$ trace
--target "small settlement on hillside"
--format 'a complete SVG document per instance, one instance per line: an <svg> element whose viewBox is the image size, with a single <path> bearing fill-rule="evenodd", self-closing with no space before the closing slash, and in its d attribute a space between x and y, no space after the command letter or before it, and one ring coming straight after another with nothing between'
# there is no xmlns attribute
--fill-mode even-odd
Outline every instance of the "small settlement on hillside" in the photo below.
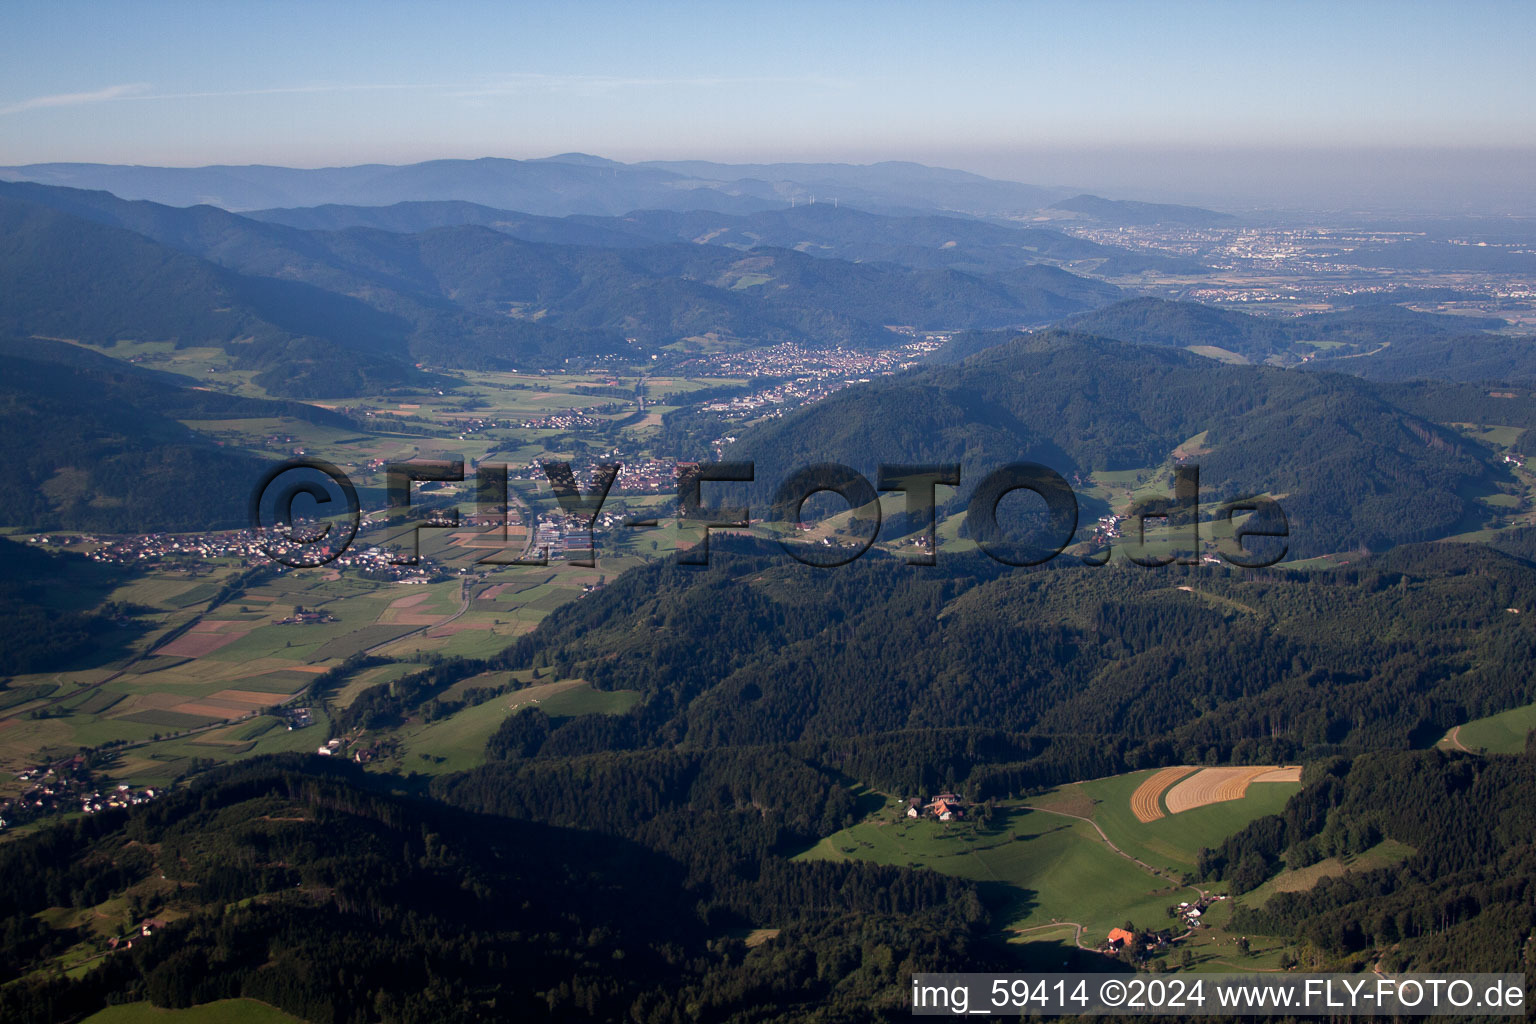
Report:
<svg viewBox="0 0 1536 1024"><path fill-rule="evenodd" d="M950 793L936 795L931 802L925 802L922 797L908 798L906 816L915 819L928 815L940 821L947 822L964 818L964 807L957 795Z"/></svg>

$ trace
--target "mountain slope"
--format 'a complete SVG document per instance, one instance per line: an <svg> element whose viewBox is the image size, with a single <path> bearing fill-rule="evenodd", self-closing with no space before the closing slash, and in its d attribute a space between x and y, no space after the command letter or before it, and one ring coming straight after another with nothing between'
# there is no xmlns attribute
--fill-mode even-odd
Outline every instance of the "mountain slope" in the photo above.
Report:
<svg viewBox="0 0 1536 1024"><path fill-rule="evenodd" d="M368 227L407 233L465 224L489 227L528 241L620 247L683 241L742 249L761 247L790 248L816 256L858 261L886 261L916 267L990 271L1046 263L1105 276L1154 270L1170 273L1196 273L1203 269L1196 261L1102 245L1044 228L1010 226L952 216L899 216L878 214L824 202L742 215L702 211L643 210L616 217L574 215L562 218L541 217L457 202L415 202L383 207L334 206L256 211L247 215L255 219L308 230Z"/></svg>
<svg viewBox="0 0 1536 1024"><path fill-rule="evenodd" d="M183 425L180 420L287 416L340 425L347 422L325 410L306 405L248 399L190 387L185 379L141 369L76 346L36 339L0 338L0 356L7 370L0 378L0 435L13 440L12 467L0 485L10 525L26 528L144 532L245 527L248 493L265 468L264 460L222 447Z"/></svg>
<svg viewBox="0 0 1536 1024"><path fill-rule="evenodd" d="M295 396L355 393L430 380L407 362L408 324L355 299L301 282L243 275L125 229L75 217L41 205L0 194L0 333L64 338L107 347L121 341L169 341L179 346L223 347L241 368L261 370L259 382L274 393Z"/></svg>
<svg viewBox="0 0 1536 1024"><path fill-rule="evenodd" d="M1394 347L1419 353L1418 357L1397 354L1387 357L1399 365L1419 359L1430 365L1429 352L1444 352L1454 338L1506 326L1501 319L1420 313L1391 304L1369 304L1346 310L1295 317L1264 317L1200 304L1141 297L1068 318L1061 326L1141 344L1198 349L1219 349L1250 361L1289 365L1305 361L1312 367L1371 376L1373 366ZM1445 358L1435 368L1443 372L1457 373L1455 358Z"/></svg>
<svg viewBox="0 0 1536 1024"><path fill-rule="evenodd" d="M1084 335L1050 332L1026 336L983 351L957 366L921 370L845 392L744 433L728 457L756 459L759 499L798 466L825 461L848 463L872 477L877 462L960 461L967 465L962 495L990 469L1021 458L1045 462L1064 475L1163 465L1177 446L1204 432L1198 462L1205 501L1261 493L1284 496L1292 554L1312 554L1428 539L1451 531L1471 509L1464 492L1497 472L1452 434L1391 404L1367 383L1338 375L1306 374L1266 367L1228 366L1175 350L1132 345Z"/></svg>
<svg viewBox="0 0 1536 1024"><path fill-rule="evenodd" d="M332 292L389 320L394 356L445 365L476 367L562 364L565 360L635 354L625 337L652 348L703 335L741 345L790 341L822 345L885 345L892 341L885 324L908 324L933 329L1045 322L1120 297L1115 287L1045 266L1022 266L991 275L811 257L787 250L738 250L678 243L616 248L529 242L479 225L456 225L410 234L361 227L338 231L307 231L261 223L206 207L184 210L32 185L0 185L0 195L14 194L108 224L123 225L222 265L250 280L292 282Z"/></svg>

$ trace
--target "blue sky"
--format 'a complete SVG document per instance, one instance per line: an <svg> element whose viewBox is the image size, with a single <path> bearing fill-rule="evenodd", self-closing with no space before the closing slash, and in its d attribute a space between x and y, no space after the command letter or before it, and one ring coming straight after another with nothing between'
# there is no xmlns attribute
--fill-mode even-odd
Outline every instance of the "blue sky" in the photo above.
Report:
<svg viewBox="0 0 1536 1024"><path fill-rule="evenodd" d="M1096 3L566 4L89 4L61 2L8 7L0 51L0 165L58 160L179 164L266 162L303 166L487 155L522 157L577 150L628 160L662 158L871 160L905 158L1015 176L1026 170L1067 176L1141 150L1156 153L1271 150L1536 148L1536 84L1528 51L1536 30L1536 4Z"/></svg>

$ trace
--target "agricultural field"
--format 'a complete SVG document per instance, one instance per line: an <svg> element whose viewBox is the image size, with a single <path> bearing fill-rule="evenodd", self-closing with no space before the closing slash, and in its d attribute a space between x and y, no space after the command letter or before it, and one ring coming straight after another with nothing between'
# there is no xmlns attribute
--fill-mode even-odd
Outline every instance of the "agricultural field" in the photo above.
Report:
<svg viewBox="0 0 1536 1024"><path fill-rule="evenodd" d="M501 550L522 553L530 514L557 508L547 481L511 480L515 516L504 536L477 524L418 531L419 552L432 571L410 580L371 579L354 566L256 572L242 555L172 554L180 538L157 535L146 559L116 566L108 573L71 569L50 591L49 602L61 610L90 611L110 601L134 608L132 623L104 637L96 650L60 668L0 679L0 797L21 792L15 773L89 748L112 753L101 765L107 778L144 786L167 786L213 764L273 752L314 750L329 734L325 711L306 694L316 678L358 653L383 660L345 678L328 698L333 709L347 709L362 691L417 671L432 657L492 658L562 605L584 598L632 566L671 555L685 538L668 523L673 494L611 492L590 567L576 566L555 554L547 566L492 565L479 560ZM275 460L300 454L341 466L357 486L364 516L357 547L397 543L379 517L385 503L383 462L422 457L463 457L471 472L476 461L504 462L523 470L539 456L586 460L609 445L622 461L647 457L663 416L686 405L695 391L745 385L748 379L619 373L449 372L460 383L442 392L423 387L374 396L336 396L311 403L344 415L346 422L319 424L287 416L185 420L186 425L231 448ZM509 677L487 685L519 684L518 694L429 723L410 721L399 731L399 766L437 772L479 763L486 739L517 700L532 701L553 717L623 713L639 694L595 691L576 680L546 691L547 681ZM260 398L264 391L220 349L124 342L112 355L193 377L207 389ZM474 509L474 483L423 487L420 502L449 500L466 516ZM52 538L44 546L85 554L120 541L146 544L146 538ZM311 706L314 725L290 730L284 706ZM660 511L663 527L627 530L617 523ZM963 515L940 527L954 551L971 546L953 535ZM844 512L824 524L829 536L847 525ZM888 514L901 510L900 494L884 497ZM467 682L441 697L454 701Z"/></svg>
<svg viewBox="0 0 1536 1024"><path fill-rule="evenodd" d="M236 574L234 565L215 564L192 573L179 568L137 570L83 604L112 599L137 606L140 630L107 637L114 645L98 651L77 668L11 677L0 689L0 796L20 791L14 772L91 747L117 745L110 776L139 785L163 785L207 763L284 750L311 750L326 738L324 725L291 731L268 711L301 698L316 676L363 650L390 661L350 677L334 699L344 708L364 689L418 670L424 653L492 657L553 610L601 585L637 558L611 559L599 552L598 565L589 569L554 560L548 567L481 567L465 572L479 554L447 531L423 531L423 553L455 574L436 582L389 582L323 569L268 574L215 608L208 603ZM613 694L592 694L556 714L575 714L584 699L592 712L620 712L632 698ZM318 621L288 622L300 607L318 615ZM478 759L484 742L481 738L469 753Z"/></svg>

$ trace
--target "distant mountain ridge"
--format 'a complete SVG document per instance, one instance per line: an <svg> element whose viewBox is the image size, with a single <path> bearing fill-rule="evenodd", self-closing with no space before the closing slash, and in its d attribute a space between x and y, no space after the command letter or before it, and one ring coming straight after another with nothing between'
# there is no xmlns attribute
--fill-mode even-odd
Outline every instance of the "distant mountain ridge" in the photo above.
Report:
<svg viewBox="0 0 1536 1024"><path fill-rule="evenodd" d="M254 211L244 214L252 219L307 230L340 230L357 227L412 233L434 228L472 224L492 228L528 241L621 247L688 242L746 249L768 246L795 249L808 255L858 261L886 261L914 267L992 271L1044 263L1103 277L1152 271L1189 275L1207 270L1197 260L1100 244L1046 227L1005 224L940 214L899 215L874 213L844 204L812 203L745 214L704 211L643 210L612 218L578 213L557 219L456 201L400 203L385 207L328 206Z"/></svg>
<svg viewBox="0 0 1536 1024"><path fill-rule="evenodd" d="M909 212L948 209L981 216L1000 216L1038 209L1066 192L909 163L724 165L701 162L625 164L583 154L565 154L549 158L525 160L494 158L439 160L399 166L377 164L311 169L259 165L180 168L68 163L0 167L0 180L27 180L49 185L109 191L125 199L147 199L173 206L214 205L234 211L341 204L381 206L407 201L452 200L555 216L577 213L616 215L638 209L701 210L742 213L783 207L793 200L835 199L882 212Z"/></svg>
<svg viewBox="0 0 1536 1024"><path fill-rule="evenodd" d="M1232 215L1197 207L1172 204L1159 204L1125 200L1112 200L1093 195L1084 194L1052 203L1051 209L1078 214L1103 223L1127 226L1140 226L1156 224L1180 224L1188 226L1218 226L1234 224L1239 219Z"/></svg>
<svg viewBox="0 0 1536 1024"><path fill-rule="evenodd" d="M0 279L19 284L0 295L0 325L16 334L62 337L102 344L128 339L222 346L252 365L284 373L259 384L294 398L357 394L364 361L395 366L394 374L374 373L374 384L402 383L420 376L413 364L467 368L557 366L604 357L639 358L671 345L685 351L702 339L739 347L786 342L863 347L891 344L890 324L939 329L1041 324L1123 297L1115 286L1028 261L989 273L812 256L785 248L739 249L649 238L625 247L526 241L502 231L467 223L406 234L367 227L312 231L261 222L210 206L181 208L32 183L0 183L0 214L17 226L0 241Z"/></svg>

